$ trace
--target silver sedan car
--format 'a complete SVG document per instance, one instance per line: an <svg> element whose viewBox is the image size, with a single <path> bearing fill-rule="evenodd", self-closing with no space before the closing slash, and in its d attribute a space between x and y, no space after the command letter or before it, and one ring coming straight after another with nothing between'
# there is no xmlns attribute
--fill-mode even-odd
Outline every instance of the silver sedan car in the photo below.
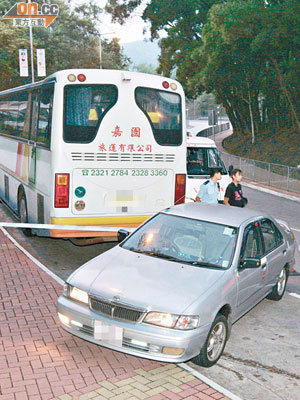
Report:
<svg viewBox="0 0 300 400"><path fill-rule="evenodd" d="M57 301L58 314L63 328L72 334L93 343L136 356L169 362L182 362L192 359L198 365L209 367L216 363L223 352L232 324L264 298L280 300L284 294L289 273L295 262L295 243L293 235L287 224L255 211L221 205L190 203L169 208L155 215L115 247L91 260L75 271L66 281L63 294ZM119 236L127 236L123 230Z"/></svg>

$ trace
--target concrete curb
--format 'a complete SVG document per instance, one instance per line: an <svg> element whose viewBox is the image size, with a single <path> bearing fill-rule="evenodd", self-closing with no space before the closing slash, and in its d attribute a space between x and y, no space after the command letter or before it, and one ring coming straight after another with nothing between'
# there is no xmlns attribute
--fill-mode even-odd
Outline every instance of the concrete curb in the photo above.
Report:
<svg viewBox="0 0 300 400"><path fill-rule="evenodd" d="M188 365L184 363L179 363L181 364L176 364L180 367L185 370L189 372L194 376L213 388L214 389L219 392L223 394L227 397L232 400L242 400L241 398L236 395L235 395L229 391L213 381L197 371Z"/></svg>
<svg viewBox="0 0 300 400"><path fill-rule="evenodd" d="M34 257L24 248L3 228L1 226L0 229L7 238L21 251L32 261L41 269L45 272L52 278L62 286L65 282L50 270Z"/></svg>

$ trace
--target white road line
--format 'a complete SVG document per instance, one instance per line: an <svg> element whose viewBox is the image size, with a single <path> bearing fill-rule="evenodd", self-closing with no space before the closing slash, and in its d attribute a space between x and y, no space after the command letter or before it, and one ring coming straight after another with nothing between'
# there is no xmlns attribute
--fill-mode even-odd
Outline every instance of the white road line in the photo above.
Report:
<svg viewBox="0 0 300 400"><path fill-rule="evenodd" d="M289 293L289 295L290 295L299 299L300 299L300 295L295 293Z"/></svg>
<svg viewBox="0 0 300 400"><path fill-rule="evenodd" d="M213 388L214 389L219 392L223 394L227 397L232 400L242 400L241 398L236 395L235 395L228 390L224 388L210 379L200 373L188 365L184 363L179 363L178 366L185 370L189 372L194 376Z"/></svg>
<svg viewBox="0 0 300 400"><path fill-rule="evenodd" d="M121 229L127 230L129 232L133 232L136 228L117 227L97 226L88 226L84 225L80 226L74 225L61 225L45 224L23 223L0 222L0 226L6 227L19 228L43 229L52 230L62 230L85 231L93 231L98 232L96 231L105 232L117 232Z"/></svg>
<svg viewBox="0 0 300 400"><path fill-rule="evenodd" d="M12 241L14 245L18 248L31 260L40 268L54 279L60 284L63 285L64 283L64 281L55 274L39 261L34 257L24 248L7 232L4 228L0 227L1 230L8 239Z"/></svg>
<svg viewBox="0 0 300 400"><path fill-rule="evenodd" d="M194 369L183 363L180 363L179 366L183 369L187 371L197 378L201 380L214 389L218 391L226 396L232 400L243 400L218 384L208 378L207 378ZM0 226L0 229L8 239L12 241L14 245L18 248L30 259L40 268L60 284L63 285L64 281L51 271L44 265L34 257L14 239L5 229Z"/></svg>

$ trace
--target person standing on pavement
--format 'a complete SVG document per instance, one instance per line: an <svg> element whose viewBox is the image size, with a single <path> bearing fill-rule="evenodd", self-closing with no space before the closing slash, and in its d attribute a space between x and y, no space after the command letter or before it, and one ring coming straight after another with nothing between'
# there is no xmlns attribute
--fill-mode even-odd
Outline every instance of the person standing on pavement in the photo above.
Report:
<svg viewBox="0 0 300 400"><path fill-rule="evenodd" d="M201 185L198 193L195 200L197 202L209 203L214 204L218 204L219 185L218 181L221 180L222 176L221 173L221 169L217 168L212 168L210 171L210 179L206 181Z"/></svg>
<svg viewBox="0 0 300 400"><path fill-rule="evenodd" d="M224 198L224 204L229 206L244 207L248 202L247 198L244 197L242 192L242 188L240 183L242 179L242 171L239 169L233 169L231 173L232 181L232 183L231 183L227 186Z"/></svg>

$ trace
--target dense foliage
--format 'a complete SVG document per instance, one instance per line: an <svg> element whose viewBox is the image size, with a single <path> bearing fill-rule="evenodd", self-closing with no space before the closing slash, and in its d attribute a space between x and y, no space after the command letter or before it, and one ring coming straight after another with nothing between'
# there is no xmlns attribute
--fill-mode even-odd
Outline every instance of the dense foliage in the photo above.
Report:
<svg viewBox="0 0 300 400"><path fill-rule="evenodd" d="M143 13L143 19L151 22L151 32L153 38L158 36L160 30L164 29L167 36L160 41L161 53L159 71L168 76L175 68L177 78L182 82L188 95L193 97L204 91L215 93L218 102L223 104L236 132L251 136L252 144L261 132L276 132L289 126L300 133L299 117L300 113L300 0L179 0L171 2L164 0L150 0ZM117 21L122 22L141 4L142 0L109 0L107 9Z"/></svg>
<svg viewBox="0 0 300 400"><path fill-rule="evenodd" d="M69 68L99 68L99 33L97 30L97 24L101 17L103 10L96 5L92 0L71 9L70 2L63 0L56 0L55 2L59 7L59 12L58 16L48 28L42 27L36 27L32 28L33 33L34 57L36 56L35 48L45 48L46 54L46 70L48 75L58 70ZM22 48L26 48L29 54L29 39L28 28L13 26L12 21L0 19L0 90L31 82L31 78L21 78L19 75L19 63L18 50ZM122 53L117 38L107 42L102 36L102 62L103 68L108 68L121 69L127 66L128 60ZM5 11L10 9L16 2L15 0L2 0L0 6L0 15L4 15ZM37 3L45 3L45 0L38 0ZM34 63L36 66L36 59Z"/></svg>

